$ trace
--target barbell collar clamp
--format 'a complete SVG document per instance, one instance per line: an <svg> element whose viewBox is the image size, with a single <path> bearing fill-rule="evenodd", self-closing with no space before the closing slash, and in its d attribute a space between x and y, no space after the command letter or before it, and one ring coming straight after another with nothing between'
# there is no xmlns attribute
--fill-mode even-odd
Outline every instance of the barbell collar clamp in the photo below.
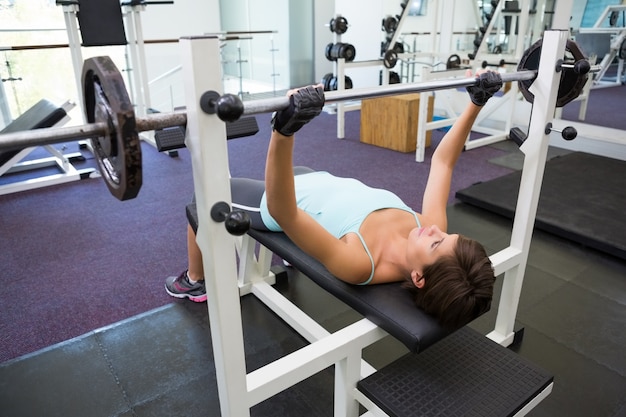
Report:
<svg viewBox="0 0 626 417"><path fill-rule="evenodd" d="M554 129L552 123L548 122L545 128L545 134L549 134L553 132L561 133L562 138L569 141L574 139L577 137L577 133L576 129L572 126L569 126L565 127L561 130Z"/></svg>
<svg viewBox="0 0 626 417"><path fill-rule="evenodd" d="M249 230L251 222L249 215L245 211L236 209L231 211L231 209L228 203L221 201L216 203L215 203L211 209L210 214L211 218L216 222L224 222L226 230L232 235L239 236L243 235Z"/></svg>
<svg viewBox="0 0 626 417"><path fill-rule="evenodd" d="M210 114L215 114L217 111L217 102L220 98L220 94L215 91L206 91L201 95L200 102L200 107L205 113Z"/></svg>
<svg viewBox="0 0 626 417"><path fill-rule="evenodd" d="M591 72L592 73L598 72L602 69L600 65L591 65L587 59L583 59L575 62L568 62L561 60L557 61L556 71L559 72L563 69L572 70L577 74L584 75Z"/></svg>
<svg viewBox="0 0 626 417"><path fill-rule="evenodd" d="M221 201L216 203L215 203L211 209L210 214L211 218L216 222L225 222L226 216L230 213L231 209L228 203Z"/></svg>
<svg viewBox="0 0 626 417"><path fill-rule="evenodd" d="M556 67L556 71L559 72L563 70L573 70L577 74L583 75L588 73L590 71L591 67L587 60L579 60L573 63L571 62L566 62L560 59L558 59Z"/></svg>
<svg viewBox="0 0 626 417"><path fill-rule="evenodd" d="M207 91L202 94L199 103L201 110L208 114L213 114L217 113L218 117L223 121L228 122L233 122L239 119L243 113L244 109L243 103L238 96L231 94L227 94L221 95L215 91Z"/></svg>

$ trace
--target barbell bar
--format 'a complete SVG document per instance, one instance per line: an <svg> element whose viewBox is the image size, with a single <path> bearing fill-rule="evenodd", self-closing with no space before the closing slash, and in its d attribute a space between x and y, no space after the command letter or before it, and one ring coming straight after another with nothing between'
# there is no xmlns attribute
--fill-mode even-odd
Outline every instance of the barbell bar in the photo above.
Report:
<svg viewBox="0 0 626 417"><path fill-rule="evenodd" d="M104 180L112 195L121 200L133 199L138 194L142 181L141 150L138 132L148 131L187 125L187 116L185 112L158 113L139 118L135 117L134 109L120 72L108 56L88 58L83 64L82 85L87 124L60 128L56 127L0 134L0 152L82 139L91 139L92 149ZM478 82L474 77L464 78L437 80L419 83L387 85L376 87L325 92L325 102L329 104L348 101L473 86ZM203 111L216 114L222 121L233 122L242 116L278 111L289 107L289 100L287 96L242 102L239 97L231 94L220 95L216 92L207 92L202 96L200 104ZM537 52L541 45L539 42L524 55L532 59L521 60L518 72L500 74L503 82L519 81L520 87L527 90L536 77L538 66ZM573 71L564 71L573 74L559 89L559 94L564 96L563 102L567 102L579 95L587 75L577 74Z"/></svg>
<svg viewBox="0 0 626 417"><path fill-rule="evenodd" d="M476 77L449 79L407 84L396 84L384 86L325 92L325 100L326 104L388 96L466 87L476 85ZM277 111L289 107L289 98L286 96L242 102L237 95L225 94L214 102L215 111L220 119L226 121L236 120L242 115L250 115ZM533 80L536 76L536 70L500 74L503 82Z"/></svg>
<svg viewBox="0 0 626 417"><path fill-rule="evenodd" d="M113 128L108 122L92 122L87 124L65 127L56 127L9 133L0 135L0 151L19 150L24 148L70 141L95 137L105 137L111 134ZM476 78L458 78L460 79L440 80L410 84L395 84L386 86L325 92L325 103L335 103L353 100L374 98L387 96L465 87L476 84ZM289 98L285 96L266 99L261 99L243 102L236 95L224 94L209 102L208 106L213 106L219 118L224 121L235 121L242 115L251 115L279 111L289 106ZM158 113L135 118L135 131L140 132L157 130L169 127L180 126L185 126L187 121L186 112L182 111L167 113ZM501 74L503 82L531 80L536 77L536 71L523 71ZM232 104L233 99L240 103ZM233 109L234 105L240 109Z"/></svg>
<svg viewBox="0 0 626 417"><path fill-rule="evenodd" d="M93 137L106 136L110 134L111 130L107 122L94 122L81 125L64 127L55 127L0 134L0 151L22 150L29 147L66 142L73 140L81 140ZM144 118L136 118L136 128L137 132L142 132L163 129L168 127L181 126L185 126L187 121L186 113L182 111L167 113L159 113L147 116Z"/></svg>

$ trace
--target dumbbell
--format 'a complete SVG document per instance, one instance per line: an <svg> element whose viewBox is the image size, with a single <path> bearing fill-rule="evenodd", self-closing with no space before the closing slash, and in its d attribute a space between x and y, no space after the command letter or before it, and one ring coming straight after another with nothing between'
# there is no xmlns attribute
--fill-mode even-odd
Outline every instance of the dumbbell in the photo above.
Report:
<svg viewBox="0 0 626 417"><path fill-rule="evenodd" d="M330 61L335 61L340 58L344 59L348 62L354 61L356 54L355 47L351 44L338 42L334 44L332 43L327 44L325 51L325 57Z"/></svg>
<svg viewBox="0 0 626 417"><path fill-rule="evenodd" d="M332 73L328 73L324 75L321 81L324 87L324 91L332 91L337 90L338 86L338 81L336 76ZM344 82L344 89L353 89L353 84L351 78L345 75Z"/></svg>
<svg viewBox="0 0 626 417"><path fill-rule="evenodd" d="M331 32L340 35L346 33L349 26L348 22L346 18L342 16L341 16L337 18L332 18L329 23L329 27Z"/></svg>

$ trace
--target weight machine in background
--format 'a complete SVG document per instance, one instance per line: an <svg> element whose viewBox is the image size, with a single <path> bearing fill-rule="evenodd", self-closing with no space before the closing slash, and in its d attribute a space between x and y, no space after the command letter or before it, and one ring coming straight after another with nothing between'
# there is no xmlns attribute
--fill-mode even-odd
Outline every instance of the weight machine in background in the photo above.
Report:
<svg viewBox="0 0 626 417"><path fill-rule="evenodd" d="M345 89L346 72L351 68L363 66L381 66L381 85L390 83L391 70L398 62L402 67L401 73L408 66L414 73L417 59L421 59L422 70L418 77L421 81L446 80L465 76L465 68L474 70L485 66L504 73L515 71L524 53L528 48L534 35L542 25L556 23L556 18L547 18L552 15L546 11L542 13L531 10L531 0L510 1L494 0L489 2L489 11L477 11L476 19L480 27L473 40L473 50L464 61L465 66L442 71L437 69L451 52L460 49L460 37L467 36L467 32L453 33L453 19L456 8L455 2L451 0L439 0L430 5L433 20L441 26L437 31L415 33L411 32L401 33L408 7L404 8L401 16L383 18L383 30L387 29L387 43L380 60L358 62L339 57L334 62L337 90ZM521 100L517 83L508 83L503 95L495 98L482 113L472 130L486 136L467 142L466 149L472 149L506 140L515 124L526 124L531 110L529 105ZM431 120L428 110L428 96L420 100L416 139L416 162L423 162L427 131L449 126L454 123L462 106L457 104L466 102L467 98L464 94L453 91L438 91L421 94L435 97L435 110L436 120ZM360 109L360 102L340 103L330 109L337 113L337 138L345 138L345 111ZM403 52L394 50L400 35L414 35L413 51ZM430 36L430 52L417 52L416 38L423 35ZM590 82L576 99L581 102L581 120L588 101ZM568 1L560 1L555 16L570 15L571 5ZM342 31L334 35L335 44L340 43ZM455 36L459 36L456 43L456 50L454 44ZM341 18L338 14L333 20Z"/></svg>
<svg viewBox="0 0 626 417"><path fill-rule="evenodd" d="M82 90L80 76L83 64L82 47L99 46L125 46L130 57L127 63L129 69L128 80L138 115L146 115L150 106L150 95L148 85L145 50L145 42L143 36L140 13L145 10L148 5L158 5L173 4L173 1L148 1L132 0L121 3L117 0L82 1L78 0L57 0L57 5L62 5L78 93ZM83 107L82 97L79 97L79 104Z"/></svg>
<svg viewBox="0 0 626 417"><path fill-rule="evenodd" d="M77 170L72 163L78 160L85 160L81 152L71 153L65 153L48 144L39 146L29 146L21 149L4 152L0 152L0 178L5 175L13 175L10 180L0 184L0 195L29 190L90 178L97 174L93 168ZM59 106L47 100L42 99L2 129L0 135L14 132L58 126L62 126L70 118L66 115L76 105L69 101ZM55 173L50 173L49 168L55 168ZM44 174L35 176L33 171Z"/></svg>
<svg viewBox="0 0 626 417"><path fill-rule="evenodd" d="M438 0L430 7L433 18L441 27L436 31L420 33L418 35L430 35L430 52L418 51L415 42L418 34L409 32L401 32L411 9L407 2L402 3L401 14L394 16L385 16L382 21L382 28L385 33L385 40L382 44L380 59L368 61L356 61L341 56L333 59L337 90L346 88L346 72L351 68L373 66L381 67L380 84L384 85L401 82L404 77L407 81L414 82L416 65L421 65L423 69L417 76L422 81L453 78L457 75L435 70L454 50L452 37L460 34L452 31L455 9L455 2L448 0ZM428 120L428 114L424 107L420 112L418 127L422 126L417 135L416 161L422 162L424 157L423 141L424 129L427 123L433 123L426 129L448 126L454 122L458 112L449 113L452 106L445 102L447 95L427 93L441 99L435 102L435 109L440 105L447 109L448 118L434 122ZM491 135L468 146L476 147L499 141L507 137L510 126L508 122L501 131L492 127L476 127L477 131ZM346 104L340 103L330 109L337 113L337 138L345 138L344 122L346 111L360 109L360 101ZM514 103L517 99L516 86L512 85L513 91L505 96L509 110L509 121L514 111ZM401 38L410 35L414 35L413 52L408 50ZM341 44L341 36L346 30L334 30L334 45ZM518 62L523 52L524 36L518 36ZM392 70L398 63L401 67L401 75ZM331 31L333 21L339 20L343 16L337 15L331 22ZM428 105L428 97L419 102ZM494 15L499 3L505 3L495 1ZM503 106L501 102L494 110ZM526 5L530 0L522 0ZM493 18L491 24L499 20ZM405 66L408 75L404 76ZM459 76L465 75L463 70ZM474 56L475 61L480 58ZM464 32L460 36L468 34Z"/></svg>
<svg viewBox="0 0 626 417"><path fill-rule="evenodd" d="M613 5L607 7L591 28L579 28L579 34L598 34L609 35L609 50L603 57L600 63L601 71L595 75L592 88L619 86L626 82L626 68L625 64L626 56L626 21L624 21L626 14L626 5ZM617 66L615 79L611 81L607 80L603 80L609 68L617 59ZM622 17L622 26L618 26L620 13ZM609 26L606 25L608 21Z"/></svg>

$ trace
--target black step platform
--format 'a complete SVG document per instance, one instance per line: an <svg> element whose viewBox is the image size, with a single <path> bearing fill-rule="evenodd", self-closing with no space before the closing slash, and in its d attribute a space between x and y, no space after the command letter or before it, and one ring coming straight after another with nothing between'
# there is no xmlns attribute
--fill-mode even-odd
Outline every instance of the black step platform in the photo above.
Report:
<svg viewBox="0 0 626 417"><path fill-rule="evenodd" d="M536 228L604 252L626 260L626 218L623 211L626 206L626 161L579 152L553 158L547 162L537 211ZM521 177L521 172L515 172L487 182L476 184L456 193L456 197L463 202L485 209L510 218L514 216Z"/></svg>
<svg viewBox="0 0 626 417"><path fill-rule="evenodd" d="M358 383L358 390L391 417L439 416L452 417L459 416L513 416L553 383L553 376L521 357L466 326L419 354L407 354Z"/></svg>
<svg viewBox="0 0 626 417"><path fill-rule="evenodd" d="M155 131L155 142L158 151L162 152L186 147L185 143L186 131L186 126L174 126L161 129ZM226 131L228 140L255 135L259 130L255 116L249 116L247 117L242 117L232 122L226 122ZM152 113L157 113L153 109Z"/></svg>
<svg viewBox="0 0 626 417"><path fill-rule="evenodd" d="M156 145L158 152L163 152L181 148L185 147L185 134L186 129L181 126L174 126L156 130L155 129L154 136Z"/></svg>

